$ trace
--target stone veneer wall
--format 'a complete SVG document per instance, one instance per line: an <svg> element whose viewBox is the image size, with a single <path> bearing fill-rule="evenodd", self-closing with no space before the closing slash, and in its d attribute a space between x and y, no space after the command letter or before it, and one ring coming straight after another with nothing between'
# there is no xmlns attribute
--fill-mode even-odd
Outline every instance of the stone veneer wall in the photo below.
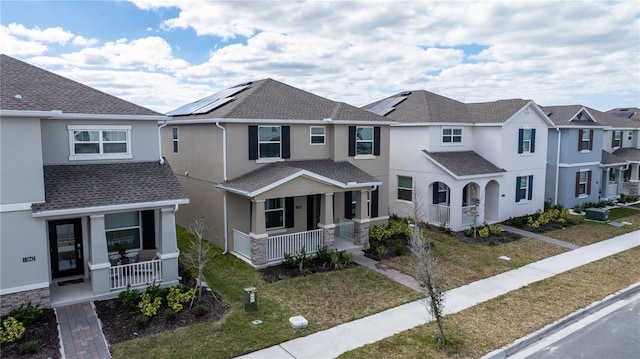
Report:
<svg viewBox="0 0 640 359"><path fill-rule="evenodd" d="M364 250L369 248L369 222L362 223L354 222L354 243L357 245L363 246Z"/></svg>
<svg viewBox="0 0 640 359"><path fill-rule="evenodd" d="M37 305L41 308L48 308L50 305L50 291L49 287L13 293L0 296L0 315L7 315L11 309L18 308L22 305L30 301L35 306Z"/></svg>

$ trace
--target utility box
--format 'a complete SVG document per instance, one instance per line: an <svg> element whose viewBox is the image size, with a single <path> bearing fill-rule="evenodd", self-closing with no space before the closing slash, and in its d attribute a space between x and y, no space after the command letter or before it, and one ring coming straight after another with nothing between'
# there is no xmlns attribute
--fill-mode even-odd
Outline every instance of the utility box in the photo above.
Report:
<svg viewBox="0 0 640 359"><path fill-rule="evenodd" d="M609 217L609 211L608 209L596 208L588 208L590 209L586 209L585 219L586 218L587 219L601 221L607 221Z"/></svg>
<svg viewBox="0 0 640 359"><path fill-rule="evenodd" d="M254 287L247 287L249 288L244 288L244 303L245 311L248 312L252 312L257 311L258 307L257 296L257 289Z"/></svg>

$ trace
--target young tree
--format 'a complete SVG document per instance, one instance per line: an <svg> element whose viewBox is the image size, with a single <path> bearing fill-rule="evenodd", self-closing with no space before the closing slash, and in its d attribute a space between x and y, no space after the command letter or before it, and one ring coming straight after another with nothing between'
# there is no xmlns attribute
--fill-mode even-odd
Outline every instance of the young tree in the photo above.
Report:
<svg viewBox="0 0 640 359"><path fill-rule="evenodd" d="M409 243L410 250L415 259L414 266L414 271L415 277L424 291L427 301L427 309L434 318L437 324L439 331L438 342L441 348L446 345L446 340L443 326L442 317L443 309L444 305L443 280L432 251L431 239L424 237L421 226L423 216L421 214L421 197L419 191L415 191L415 196L413 206L413 216L416 223L413 225L412 234Z"/></svg>
<svg viewBox="0 0 640 359"><path fill-rule="evenodd" d="M206 224L204 217L192 217L192 223L187 227L192 236L187 250L184 254L185 261L190 268L196 269L197 273L196 282L196 289L198 292L198 299L200 299L202 294L202 283L205 282L204 274L204 270L209 262L210 258L210 251L211 247L208 243L204 243L204 235Z"/></svg>

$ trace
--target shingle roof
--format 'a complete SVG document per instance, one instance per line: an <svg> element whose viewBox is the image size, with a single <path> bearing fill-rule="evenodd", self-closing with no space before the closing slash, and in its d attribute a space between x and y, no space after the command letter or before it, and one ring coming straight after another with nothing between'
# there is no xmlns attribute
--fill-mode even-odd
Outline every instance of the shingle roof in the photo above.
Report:
<svg viewBox="0 0 640 359"><path fill-rule="evenodd" d="M617 156L604 150L602 150L602 156L601 161L600 161L602 165L609 165L607 166L625 164L626 162L624 159Z"/></svg>
<svg viewBox="0 0 640 359"><path fill-rule="evenodd" d="M161 114L141 106L136 105L77 82L21 61L3 54L0 57L0 109L5 110L36 111L48 111L59 110L65 113L88 114L96 114L156 116L160 116Z"/></svg>
<svg viewBox="0 0 640 359"><path fill-rule="evenodd" d="M541 107L542 109L556 126L574 126L578 127L589 126L605 126L609 123L605 121L612 116L595 109L581 105L564 105L560 106L547 106ZM588 120L576 120L575 117L584 108L593 118L595 122Z"/></svg>
<svg viewBox="0 0 640 359"><path fill-rule="evenodd" d="M614 155L625 160L625 161L636 162L640 162L640 149L634 148L621 148L613 152Z"/></svg>
<svg viewBox="0 0 640 359"><path fill-rule="evenodd" d="M395 106L394 110L384 116L397 122L412 123L444 122L473 123L496 123L505 122L525 106L531 100L515 99L501 100L492 102L474 103L467 104L427 91L420 90L403 92L390 97L406 97L406 99ZM362 107L366 109L371 109L377 104L388 99L386 98Z"/></svg>
<svg viewBox="0 0 640 359"><path fill-rule="evenodd" d="M607 111L605 112L620 118L624 118L637 121L640 121L640 109L638 108L618 108Z"/></svg>
<svg viewBox="0 0 640 359"><path fill-rule="evenodd" d="M304 160L298 161L276 162L265 166L222 184L219 187L240 192L253 193L271 185L277 182L305 171L310 174L326 178L344 185L380 183L379 180L346 161L335 161L334 160Z"/></svg>
<svg viewBox="0 0 640 359"><path fill-rule="evenodd" d="M187 199L185 192L175 176L169 164L165 161L163 165L158 162L141 162L98 164L66 165L54 165L44 166L45 203L31 205L33 213L54 210L84 208L164 201L178 201Z"/></svg>
<svg viewBox="0 0 640 359"><path fill-rule="evenodd" d="M334 120L357 121L388 121L388 119L357 107L340 102L336 102L294 87L272 79L269 78L252 82L250 87L235 95L235 99L205 114L178 116L173 118L177 120L194 119L228 118L233 119L273 119L296 120L321 120L328 117Z"/></svg>
<svg viewBox="0 0 640 359"><path fill-rule="evenodd" d="M637 129L640 128L640 109L636 108L626 108L622 109L615 109L605 112L608 116L602 121L610 126L617 128L633 128Z"/></svg>
<svg viewBox="0 0 640 359"><path fill-rule="evenodd" d="M422 151L431 159L439 164L458 177L477 175L498 174L506 172L504 169L499 168L492 163L473 151L443 152L431 152L424 150Z"/></svg>

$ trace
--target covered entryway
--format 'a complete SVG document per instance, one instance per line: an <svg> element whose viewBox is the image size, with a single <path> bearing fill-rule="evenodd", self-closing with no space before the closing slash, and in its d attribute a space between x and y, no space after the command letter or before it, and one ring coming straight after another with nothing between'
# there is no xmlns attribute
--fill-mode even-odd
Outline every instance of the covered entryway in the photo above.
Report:
<svg viewBox="0 0 640 359"><path fill-rule="evenodd" d="M72 276L82 275L84 272L84 265L82 257L82 227L80 218L51 221L48 223L49 229L50 253L52 277L54 279Z"/></svg>

